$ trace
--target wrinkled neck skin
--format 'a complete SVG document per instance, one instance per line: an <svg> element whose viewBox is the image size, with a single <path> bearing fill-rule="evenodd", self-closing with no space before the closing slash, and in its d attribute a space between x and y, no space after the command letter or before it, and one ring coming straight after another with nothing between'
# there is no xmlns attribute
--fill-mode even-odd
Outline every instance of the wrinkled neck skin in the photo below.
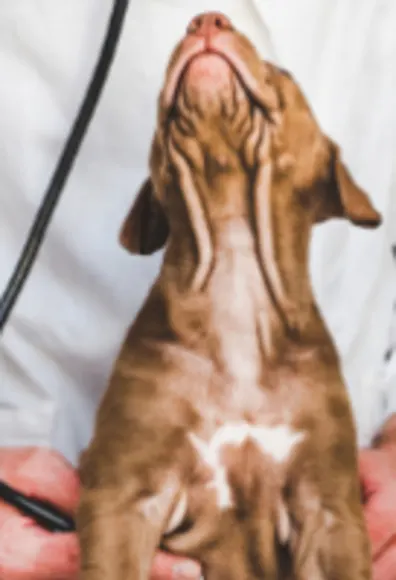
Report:
<svg viewBox="0 0 396 580"><path fill-rule="evenodd" d="M315 304L308 274L308 252L310 224L304 222L309 217L293 208L293 196L283 195L285 177L277 173L271 158L271 129L264 113L250 101L236 78L231 76L229 82L232 90L203 93L191 82L178 98L176 113L168 128L168 152L185 214L170 221L171 235L160 282L166 297L172 326L175 332L193 342L201 335L213 340L213 350L223 352L223 364L237 366L253 353L273 359L283 356L294 346L311 348L323 341L328 342L327 334Z"/></svg>

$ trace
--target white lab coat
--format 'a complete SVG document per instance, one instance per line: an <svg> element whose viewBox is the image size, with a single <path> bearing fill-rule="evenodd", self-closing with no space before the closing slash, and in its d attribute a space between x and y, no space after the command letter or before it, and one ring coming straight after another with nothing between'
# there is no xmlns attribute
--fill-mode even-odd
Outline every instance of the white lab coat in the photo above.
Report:
<svg viewBox="0 0 396 580"><path fill-rule="evenodd" d="M385 214L385 225L375 232L357 229L341 221L315 228L312 250L312 270L315 292L342 355L343 367L358 422L360 443L365 446L389 414L396 411L396 354L385 368L384 355L389 348L392 305L396 298L396 283L390 248L396 241L396 35L396 0L138 0L131 0L127 19L109 81L30 278L0 341L0 445L51 445L73 462L90 439L95 411L122 339L158 270L161 254L149 258L131 257L118 244L118 229L147 171L148 150L155 122L156 101L168 55L193 15L207 9L224 11L256 44L262 54L290 69L301 83L324 129L341 144L346 160L355 178L367 189L379 210ZM0 3L0 289L6 284L62 148L96 60L113 0L11 0Z"/></svg>

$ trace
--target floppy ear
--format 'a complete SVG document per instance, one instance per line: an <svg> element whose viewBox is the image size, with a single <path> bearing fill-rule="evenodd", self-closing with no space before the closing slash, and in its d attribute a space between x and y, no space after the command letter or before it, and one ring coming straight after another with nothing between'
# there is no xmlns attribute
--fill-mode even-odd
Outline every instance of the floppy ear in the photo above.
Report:
<svg viewBox="0 0 396 580"><path fill-rule="evenodd" d="M347 218L354 224L361 227L370 228L374 228L380 225L382 221L380 213L376 211L367 195L355 182L341 159L339 148L333 142L331 145L331 176L329 185L326 189L325 198L319 212L318 221L323 221L332 217Z"/></svg>
<svg viewBox="0 0 396 580"><path fill-rule="evenodd" d="M147 179L143 184L132 207L123 223L120 233L120 242L123 247L133 254L148 255L152 254L163 247L166 243L169 232L167 219L163 210L159 202L154 195L151 179Z"/></svg>

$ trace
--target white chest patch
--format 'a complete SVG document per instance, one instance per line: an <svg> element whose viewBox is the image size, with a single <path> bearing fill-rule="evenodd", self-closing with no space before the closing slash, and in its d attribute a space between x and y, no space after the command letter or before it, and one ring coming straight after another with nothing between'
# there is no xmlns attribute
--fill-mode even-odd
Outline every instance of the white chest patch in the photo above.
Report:
<svg viewBox="0 0 396 580"><path fill-rule="evenodd" d="M249 439L255 442L260 450L271 458L276 464L282 464L287 460L295 446L303 440L305 436L303 432L293 432L288 425L280 425L273 427L254 426L243 422L239 423L229 423L219 428L208 443L191 432L189 436L190 440L202 459L213 471L213 478L207 485L216 490L218 508L224 510L233 506L232 493L228 481L226 467L222 464L221 457L222 448L226 445L240 446Z"/></svg>

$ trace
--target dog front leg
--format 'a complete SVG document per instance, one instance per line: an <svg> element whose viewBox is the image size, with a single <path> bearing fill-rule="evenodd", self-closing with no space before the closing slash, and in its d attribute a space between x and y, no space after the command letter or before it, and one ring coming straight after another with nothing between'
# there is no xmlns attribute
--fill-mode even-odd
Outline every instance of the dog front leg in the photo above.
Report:
<svg viewBox="0 0 396 580"><path fill-rule="evenodd" d="M131 502L128 506L121 498L121 492L97 490L83 493L77 516L77 528L79 537L81 554L81 569L79 580L148 580L155 552L159 545L177 494L177 487L170 485L160 492L147 498Z"/></svg>
<svg viewBox="0 0 396 580"><path fill-rule="evenodd" d="M357 509L351 514L346 509L341 521L335 522L329 531L327 540L323 547L323 559L327 565L328 573L325 580L372 580L372 560L371 549L369 539L365 525L363 514L359 517L356 514Z"/></svg>
<svg viewBox="0 0 396 580"><path fill-rule="evenodd" d="M333 519L329 513L326 514L326 522L311 529L307 533L303 532L304 537L300 547L304 544L305 550L300 549L296 563L294 575L294 580L371 580L372 576L371 565L371 556L368 538L363 525L352 516L346 512L343 518Z"/></svg>

